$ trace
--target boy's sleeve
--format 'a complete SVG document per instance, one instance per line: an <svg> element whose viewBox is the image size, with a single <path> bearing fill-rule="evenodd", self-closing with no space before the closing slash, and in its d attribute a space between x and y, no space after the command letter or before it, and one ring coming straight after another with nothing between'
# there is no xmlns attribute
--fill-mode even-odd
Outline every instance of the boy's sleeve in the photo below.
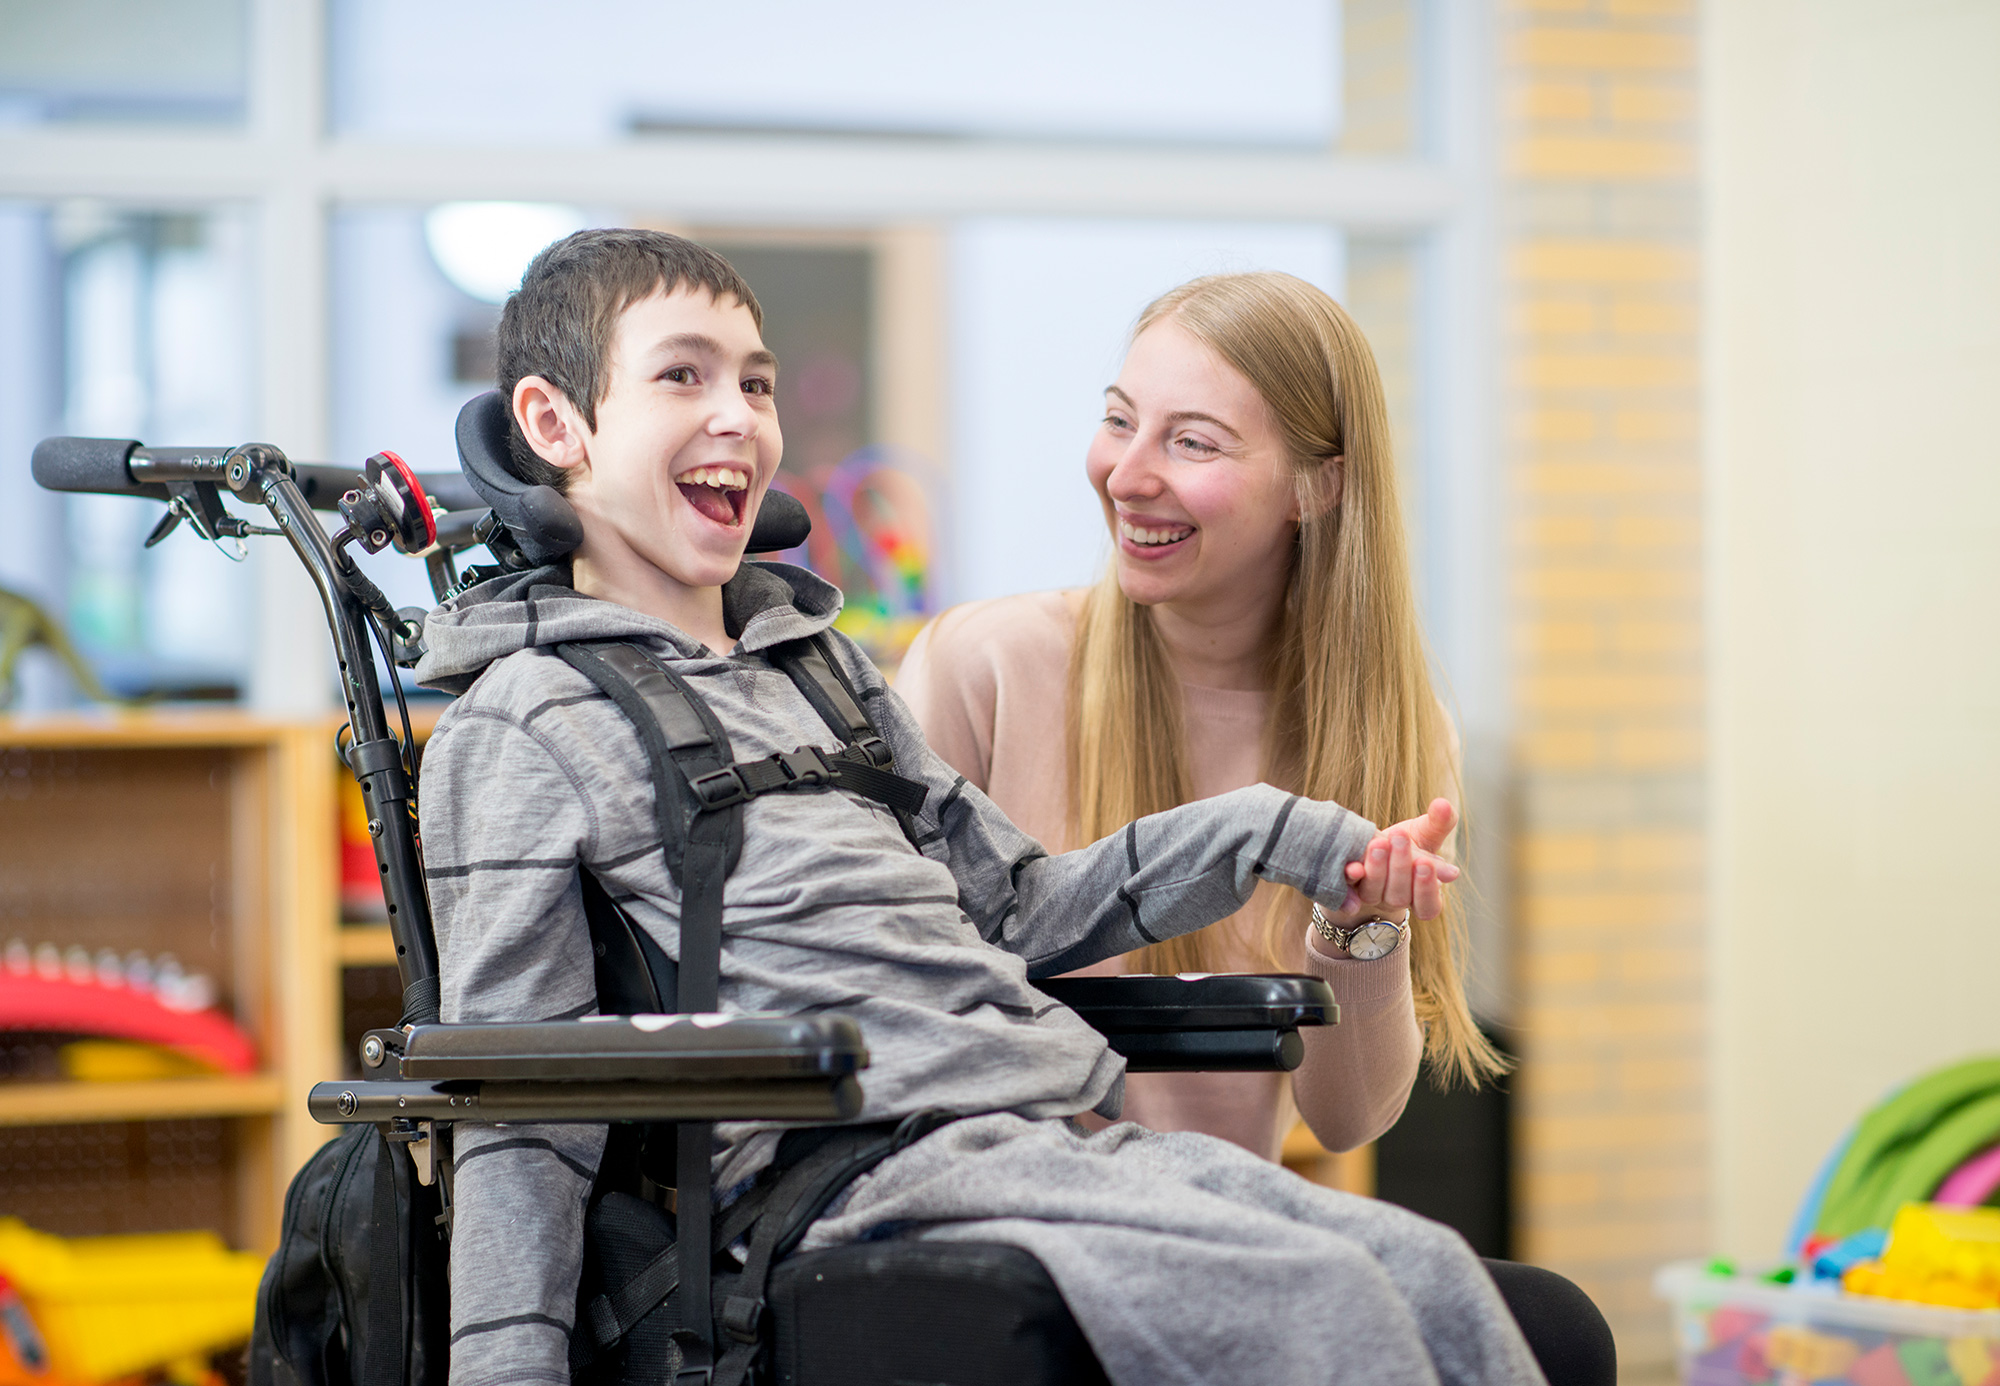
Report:
<svg viewBox="0 0 2000 1386"><path fill-rule="evenodd" d="M1333 803L1305 799L1266 785L1256 785L1151 815L1088 847L1054 857L1012 824L988 798L930 751L910 711L858 654L850 666L879 732L892 743L900 774L923 780L931 792L920 825L940 843L959 887L960 905L986 939L1027 959L1031 977L1054 976L1213 924L1243 908L1260 878L1287 885L1330 907L1337 907L1348 893L1343 867L1362 856L1376 826Z"/></svg>
<svg viewBox="0 0 2000 1386"><path fill-rule="evenodd" d="M595 817L582 780L558 746L505 712L462 705L426 752L422 788L426 869L439 947L443 1017L447 1022L547 1020L580 1017L595 1009L594 971L576 868L595 846ZM582 1255L583 1215L605 1139L602 1126L456 1126L450 1386L497 1386L498 1382L569 1386L568 1345Z"/></svg>

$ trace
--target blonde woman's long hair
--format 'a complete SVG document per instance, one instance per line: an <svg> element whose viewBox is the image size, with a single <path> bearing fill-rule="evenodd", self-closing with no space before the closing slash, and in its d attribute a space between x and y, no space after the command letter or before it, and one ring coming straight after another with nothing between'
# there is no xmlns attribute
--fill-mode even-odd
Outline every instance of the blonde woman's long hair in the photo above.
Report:
<svg viewBox="0 0 2000 1386"><path fill-rule="evenodd" d="M1433 692L1412 589L1384 395L1371 349L1350 317L1326 293L1288 274L1254 273L1205 277L1173 289L1143 311L1132 336L1169 319L1242 374L1260 393L1286 441L1302 516L1277 640L1267 655L1271 706L1261 758L1266 781L1313 799L1334 801L1382 826L1419 816L1439 793L1461 803L1448 725ZM1073 841L1096 842L1134 819L1193 799L1180 681L1148 610L1124 595L1113 563L1084 600L1069 671L1069 736ZM1470 1015L1461 978L1465 948L1463 910L1449 892L1443 916L1410 924L1414 1002L1435 1076L1476 1082L1505 1066ZM1309 904L1295 891L1265 882L1260 945L1267 966L1293 967ZM1221 931L1209 929L1151 946L1138 955L1142 971L1223 971L1230 963Z"/></svg>

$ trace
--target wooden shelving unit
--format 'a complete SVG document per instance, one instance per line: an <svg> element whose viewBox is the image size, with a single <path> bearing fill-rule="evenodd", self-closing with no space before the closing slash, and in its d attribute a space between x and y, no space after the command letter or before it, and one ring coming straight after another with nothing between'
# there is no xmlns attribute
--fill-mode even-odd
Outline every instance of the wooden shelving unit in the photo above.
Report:
<svg viewBox="0 0 2000 1386"><path fill-rule="evenodd" d="M274 721L231 712L148 712L24 719L0 717L0 938L176 955L186 968L213 976L224 1005L259 1046L261 1069L252 1075L109 1083L0 1080L0 1207L57 1232L142 1231L210 1225L247 1250L275 1247L284 1190L292 1173L332 1132L309 1119L303 1099L312 1082L339 1074L338 965L348 954L337 911L334 723Z"/></svg>

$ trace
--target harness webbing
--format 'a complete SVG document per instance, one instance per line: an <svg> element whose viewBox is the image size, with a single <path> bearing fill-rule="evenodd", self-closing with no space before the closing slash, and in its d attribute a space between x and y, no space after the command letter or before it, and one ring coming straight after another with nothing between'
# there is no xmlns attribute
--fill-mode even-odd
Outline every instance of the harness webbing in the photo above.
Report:
<svg viewBox="0 0 2000 1386"><path fill-rule="evenodd" d="M667 868L681 891L680 954L672 1006L678 1013L715 1011L719 998L724 883L742 851L742 804L766 793L848 790L891 807L907 835L928 794L924 785L895 774L893 752L864 714L818 636L773 650L772 656L844 745L833 753L811 745L752 761L736 762L727 733L706 702L678 673L634 645L620 642L565 642L555 651L609 697L635 726L653 779L655 814ZM591 1303L587 1331L597 1348L610 1347L669 1293L678 1294L679 1320L674 1335L683 1357L675 1380L709 1381L717 1370L712 1299L712 1123L680 1123L676 1135L676 1243L630 1280ZM759 1232L758 1276L731 1278L750 1294L730 1294L731 1372L739 1377L747 1362L741 1319L747 1306L756 1305L747 1329L754 1344L775 1231ZM580 1322L572 1346L572 1368L594 1354ZM741 1212L721 1228L732 1242L743 1230Z"/></svg>

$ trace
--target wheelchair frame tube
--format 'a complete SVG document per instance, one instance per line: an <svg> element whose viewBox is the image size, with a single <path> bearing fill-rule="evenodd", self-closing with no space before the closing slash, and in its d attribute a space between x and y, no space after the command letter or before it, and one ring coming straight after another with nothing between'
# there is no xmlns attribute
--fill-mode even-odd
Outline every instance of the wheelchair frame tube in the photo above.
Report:
<svg viewBox="0 0 2000 1386"><path fill-rule="evenodd" d="M438 968L427 890L412 817L412 790L398 741L390 734L362 603L349 591L331 543L294 478L284 454L266 445L250 445L230 452L225 483L239 495L252 494L271 513L319 591L339 661L342 694L354 738L347 760L362 788L390 912L389 922L405 997L405 1021L438 1020L435 986Z"/></svg>

